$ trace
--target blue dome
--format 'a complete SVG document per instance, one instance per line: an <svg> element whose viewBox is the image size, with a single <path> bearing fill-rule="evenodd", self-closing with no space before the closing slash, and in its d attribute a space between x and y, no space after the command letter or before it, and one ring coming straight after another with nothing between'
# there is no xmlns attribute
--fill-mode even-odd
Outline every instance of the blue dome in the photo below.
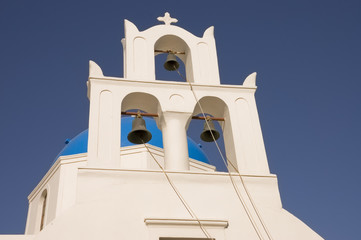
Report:
<svg viewBox="0 0 361 240"><path fill-rule="evenodd" d="M56 159L61 156L83 153L87 153L88 135L88 129L82 132L72 139L69 142L62 150L58 155ZM144 118L147 128L152 134L152 139L147 143L158 147L163 148L163 144L162 133L158 128L154 119L145 117ZM205 163L209 164L209 160L198 144L188 137L188 145L189 157ZM123 117L121 123L121 147L136 145L128 141L127 136L132 128L132 123L133 117Z"/></svg>

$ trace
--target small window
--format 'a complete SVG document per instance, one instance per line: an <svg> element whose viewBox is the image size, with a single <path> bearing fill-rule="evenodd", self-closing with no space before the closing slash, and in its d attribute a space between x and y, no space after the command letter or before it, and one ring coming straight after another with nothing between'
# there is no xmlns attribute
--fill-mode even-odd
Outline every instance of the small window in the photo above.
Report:
<svg viewBox="0 0 361 240"><path fill-rule="evenodd" d="M46 211L47 195L47 190L44 190L43 194L42 192L41 201L41 206L42 208L41 213L40 230L42 230L45 224L45 215Z"/></svg>

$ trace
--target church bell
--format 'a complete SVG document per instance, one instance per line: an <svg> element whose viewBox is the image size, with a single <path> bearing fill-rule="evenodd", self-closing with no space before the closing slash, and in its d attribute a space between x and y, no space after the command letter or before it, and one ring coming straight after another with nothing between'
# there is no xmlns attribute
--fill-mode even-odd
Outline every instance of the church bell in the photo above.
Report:
<svg viewBox="0 0 361 240"><path fill-rule="evenodd" d="M171 53L168 53L168 55L165 63L164 64L164 68L169 71L174 71L178 69L179 68L179 64L176 58L175 54Z"/></svg>
<svg viewBox="0 0 361 240"><path fill-rule="evenodd" d="M216 140L220 137L220 133L215 129L213 121L208 117L205 121L206 121L204 124L204 128L200 136L201 139L206 142L212 142ZM207 123L208 121L208 125Z"/></svg>
<svg viewBox="0 0 361 240"><path fill-rule="evenodd" d="M129 133L127 137L127 139L131 142L135 144L139 144L146 143L150 141L152 137L152 135L146 128L146 124L144 119L138 114L135 118L132 123L132 129Z"/></svg>

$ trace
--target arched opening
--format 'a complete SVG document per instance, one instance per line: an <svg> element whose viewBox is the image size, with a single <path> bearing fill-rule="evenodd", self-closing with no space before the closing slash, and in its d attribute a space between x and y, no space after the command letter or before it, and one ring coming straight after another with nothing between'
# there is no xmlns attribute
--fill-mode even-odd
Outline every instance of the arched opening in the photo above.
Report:
<svg viewBox="0 0 361 240"><path fill-rule="evenodd" d="M203 115L218 118L223 118L224 121L211 120L214 124L215 130L219 132L220 136L217 141L217 145L213 142L205 142L201 140L199 136L204 128L205 120L192 120L189 126L188 130L188 134L199 141L199 143L208 156L209 160L212 165L216 166L217 171L228 171L227 164L231 171L234 171L232 167L228 165L230 160L236 168L236 162L233 158L234 148L232 142L231 128L229 120L229 113L228 108L224 101L216 97L207 96L200 99L196 105L192 116L199 116L203 117Z"/></svg>
<svg viewBox="0 0 361 240"><path fill-rule="evenodd" d="M226 172L227 170L226 164L223 161L218 150L213 141L209 142L203 141L201 138L201 133L205 130L209 130L205 122L207 120L191 120L187 130L187 135L193 139L197 144L200 149L205 153L210 164L216 167L216 170L219 171ZM218 140L216 140L221 151L224 157L225 155L224 146L223 133L221 125L218 121L212 120L216 131L220 133L220 136ZM205 116L216 117L206 112ZM203 114L198 114L195 116L203 117Z"/></svg>
<svg viewBox="0 0 361 240"><path fill-rule="evenodd" d="M138 112L141 113L142 117L145 121L145 124L151 124L152 129L159 130L159 122L157 117L150 115L144 115L142 114L149 113L157 115L160 110L160 106L159 102L157 98L150 94L139 92L134 92L136 93L131 93L124 98L122 102L121 108L122 116L122 120L131 121L135 118ZM126 125L122 124L122 128L126 128L120 131L126 131L126 134L123 133L122 136L127 135L131 130L131 124ZM162 136L161 132L157 131L156 139L150 140L154 143L157 142L158 144ZM126 139L122 139L121 146L125 146L124 143L125 141L129 146L130 142ZM150 118L152 120L146 120ZM155 127L154 125L155 120Z"/></svg>
<svg viewBox="0 0 361 240"><path fill-rule="evenodd" d="M39 207L41 208L40 219L40 231L44 228L45 224L45 220L47 208L47 200L48 194L46 188L42 193L41 195Z"/></svg>
<svg viewBox="0 0 361 240"><path fill-rule="evenodd" d="M172 35L165 35L160 38L156 41L154 45L155 65L155 75L157 80L167 80L185 82L186 80L193 81L192 67L191 60L191 56L189 48L187 44L180 38L176 36ZM171 71L164 69L164 63L166 62L168 54L174 54L176 61L180 64L178 70Z"/></svg>
<svg viewBox="0 0 361 240"><path fill-rule="evenodd" d="M136 169L143 168L155 168L157 164L153 161L144 161L139 158L128 157L131 155L125 153L131 149L137 148L138 144L140 148L145 147L149 153L146 158L152 160L154 156L152 152L157 151L157 148L148 146L151 145L159 148L163 148L162 133L158 124L158 119L157 115L160 110L160 105L157 98L150 94L142 92L135 92L127 95L123 100L121 104L121 141L120 141L122 149L120 159L120 167L125 168L132 168Z"/></svg>

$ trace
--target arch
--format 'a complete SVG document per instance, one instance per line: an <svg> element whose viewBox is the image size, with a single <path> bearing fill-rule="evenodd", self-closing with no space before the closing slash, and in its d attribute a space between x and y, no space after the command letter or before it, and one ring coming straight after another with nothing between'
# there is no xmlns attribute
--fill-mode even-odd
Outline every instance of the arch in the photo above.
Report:
<svg viewBox="0 0 361 240"><path fill-rule="evenodd" d="M159 52L156 51L171 51L177 53L175 54L183 63L185 68L185 72L186 78L189 81L194 82L193 69L193 67L191 53L189 45L180 37L175 35L169 34L165 35L163 35L158 38L154 43L154 54L156 56L163 53ZM156 67L155 65L154 63L154 67Z"/></svg>
<svg viewBox="0 0 361 240"><path fill-rule="evenodd" d="M199 104L197 103L196 103L193 114L196 115L201 114L202 112L199 105L200 104L204 112L205 112L212 115L216 117L226 117L228 110L228 108L225 102L221 99L217 97L211 96L206 96L199 99Z"/></svg>
<svg viewBox="0 0 361 240"><path fill-rule="evenodd" d="M137 109L145 112L152 113L156 113L159 115L161 112L161 107L158 99L153 95L148 93L142 92L132 92L125 96L122 101L121 106L121 111L123 112L132 109ZM160 130L160 122L158 118L154 118L157 124L157 126Z"/></svg>
<svg viewBox="0 0 361 240"><path fill-rule="evenodd" d="M229 110L227 104L221 99L217 97L211 96L205 96L200 99L198 103L196 103L194 110L193 115L197 115L202 114L202 110L206 115L210 115L214 117L219 117L224 118L224 121L219 121L219 124L223 133L224 146L226 155L224 157L227 162L231 161L233 166L237 167L237 162L235 156L235 148L233 138L233 133L231 124L230 119ZM230 171L236 171L232 167L228 167Z"/></svg>
<svg viewBox="0 0 361 240"><path fill-rule="evenodd" d="M126 111L130 109L138 109L151 113L157 113L159 112L161 107L160 106L159 100L153 95L148 93L142 92L132 92L125 96L122 101L121 106L121 111Z"/></svg>

